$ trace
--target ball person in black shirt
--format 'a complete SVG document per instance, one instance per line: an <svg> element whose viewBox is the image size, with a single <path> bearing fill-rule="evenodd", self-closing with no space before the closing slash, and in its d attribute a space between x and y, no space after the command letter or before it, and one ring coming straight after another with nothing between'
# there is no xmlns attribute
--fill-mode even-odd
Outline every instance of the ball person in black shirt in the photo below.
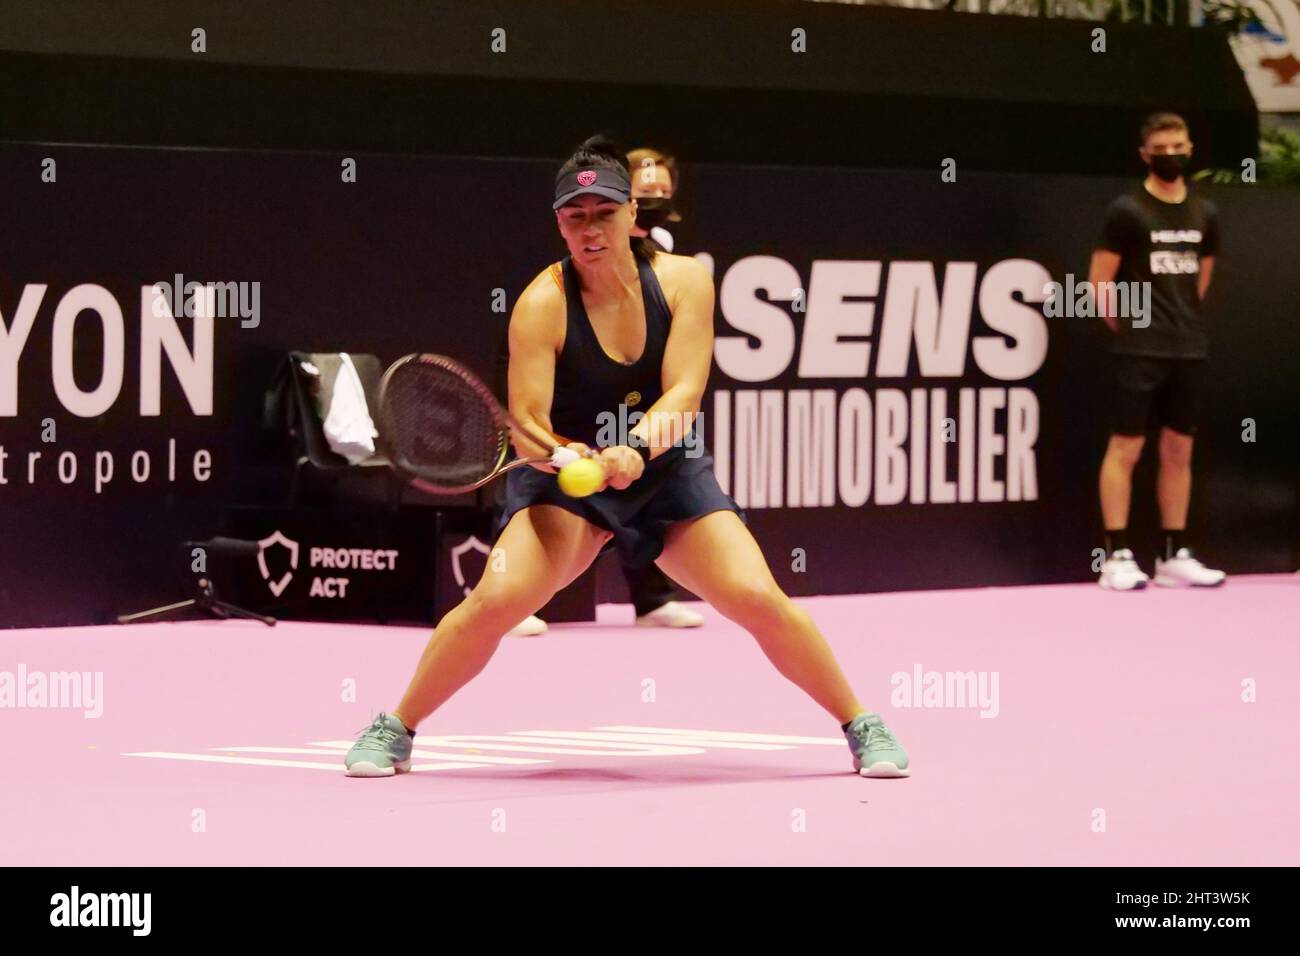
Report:
<svg viewBox="0 0 1300 956"><path fill-rule="evenodd" d="M1209 286L1219 242L1217 213L1213 205L1193 192L1183 178L1193 148L1185 121L1173 113L1156 113L1142 125L1140 155L1150 170L1141 187L1112 201L1107 211L1103 234L1093 254L1089 276L1101 314L1113 334L1112 353L1115 372L1114 423L1098 481L1106 539L1106 556L1099 583L1110 590L1142 589L1150 580L1137 564L1127 538L1133 470L1140 457L1150 424L1160 425L1157 494L1164 539L1162 555L1155 562L1155 584L1167 586L1215 586L1224 582L1224 572L1204 567L1187 544L1186 524L1192 484L1191 462L1208 340L1201 304Z"/></svg>

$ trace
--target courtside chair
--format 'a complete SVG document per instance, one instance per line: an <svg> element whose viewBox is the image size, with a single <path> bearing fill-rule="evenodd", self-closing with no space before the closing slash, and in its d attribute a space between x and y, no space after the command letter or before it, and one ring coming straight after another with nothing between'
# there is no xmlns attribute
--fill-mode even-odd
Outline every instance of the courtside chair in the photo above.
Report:
<svg viewBox="0 0 1300 956"><path fill-rule="evenodd" d="M297 507L300 501L303 471L309 469L335 479L349 473L381 476L387 482L389 506L400 507L403 484L393 478L386 459L379 450L367 458L354 464L332 450L324 433L323 422L342 360L337 352L324 353L291 351L278 366L266 394L263 423L270 429L285 429L290 437L295 459L289 494L290 503ZM377 414L379 383L385 369L379 358L371 354L349 353L362 385L372 417Z"/></svg>

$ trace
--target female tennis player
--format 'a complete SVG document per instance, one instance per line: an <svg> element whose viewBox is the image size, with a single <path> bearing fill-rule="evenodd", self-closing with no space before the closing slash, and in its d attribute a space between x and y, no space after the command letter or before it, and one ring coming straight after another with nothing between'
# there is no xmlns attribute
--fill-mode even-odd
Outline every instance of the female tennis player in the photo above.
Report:
<svg viewBox="0 0 1300 956"><path fill-rule="evenodd" d="M520 296L509 323L509 408L522 427L582 452L593 452L606 473L605 485L587 497L570 497L560 490L554 469L544 463L510 470L497 547L505 554L504 571L484 573L476 588L438 623L397 710L379 715L348 752L344 762L350 776L389 776L409 769L417 726L486 666L505 633L580 575L604 548L616 548L628 564L658 563L665 572L752 634L775 667L838 721L852 751L854 769L865 777L909 776L908 756L877 713L865 712L812 619L779 588L745 522L743 511L717 485L711 457L691 439L712 363L715 296L711 275L693 258L661 253L631 234L637 211L624 153L607 140L592 136L562 165L556 178L553 209L569 255L537 276ZM630 430L613 426L639 411L646 413ZM520 455L535 456L539 451L515 438Z"/></svg>

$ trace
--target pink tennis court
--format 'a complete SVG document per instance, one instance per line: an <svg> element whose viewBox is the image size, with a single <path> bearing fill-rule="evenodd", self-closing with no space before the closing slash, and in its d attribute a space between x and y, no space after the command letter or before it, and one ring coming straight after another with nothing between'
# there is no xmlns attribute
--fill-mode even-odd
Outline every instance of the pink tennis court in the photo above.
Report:
<svg viewBox="0 0 1300 956"><path fill-rule="evenodd" d="M1300 748L1300 579L1292 575L1235 576L1224 588L1114 595L1091 584L811 598L805 604L864 697L907 741L914 767L910 779L868 779L856 775L840 729L770 667L749 636L702 604L704 627L679 631L634 628L629 605L601 605L595 624L557 625L540 638L508 638L485 672L420 728L411 773L378 780L345 777L342 756L374 713L391 708L429 634L422 628L227 621L10 631L5 640L6 701L0 856L13 865L717 864L916 865L1294 865L1300 832L1294 756Z"/></svg>

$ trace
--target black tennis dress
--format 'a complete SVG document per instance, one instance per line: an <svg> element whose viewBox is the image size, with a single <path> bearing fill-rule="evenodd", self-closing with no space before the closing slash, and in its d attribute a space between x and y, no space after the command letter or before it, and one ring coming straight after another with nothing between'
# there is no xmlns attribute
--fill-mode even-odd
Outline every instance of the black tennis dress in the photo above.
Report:
<svg viewBox="0 0 1300 956"><path fill-rule="evenodd" d="M556 476L528 466L508 471L505 501L496 529L498 536L515 512L536 504L557 505L614 534L603 550L617 549L627 565L646 567L661 554L668 525L723 509L733 511L746 521L745 512L719 486L714 473L714 460L704 447L692 440L690 448L684 442L659 454L647 464L642 475L623 491L610 488L584 498L573 498L560 491ZM662 396L662 364L672 316L656 276L649 263L637 257L647 328L645 348L639 359L626 365L610 357L602 348L587 315L571 256L551 267L551 274L565 292L567 328L563 348L557 360L551 418L554 433L594 448L619 443L620 420L620 404L626 408L623 419L635 411L645 412Z"/></svg>

